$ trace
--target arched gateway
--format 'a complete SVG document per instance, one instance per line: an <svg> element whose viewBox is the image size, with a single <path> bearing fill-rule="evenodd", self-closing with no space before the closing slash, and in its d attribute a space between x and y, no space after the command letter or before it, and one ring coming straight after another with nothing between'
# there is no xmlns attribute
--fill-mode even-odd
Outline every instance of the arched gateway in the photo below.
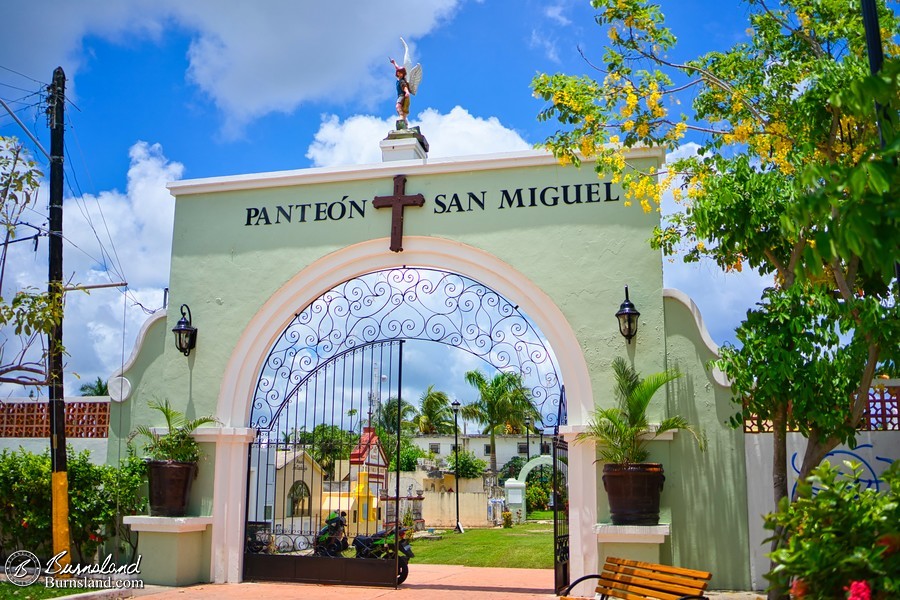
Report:
<svg viewBox="0 0 900 600"><path fill-rule="evenodd" d="M245 578L392 586L394 568L406 573L405 558L398 565L339 558L316 533L330 514L344 514L344 530L350 544L406 518L408 527L421 512L421 501L400 485L400 461L388 466L401 447L399 438L389 436L400 429L403 394L404 341L415 340L452 346L475 356L493 368L519 373L540 415L542 428L555 435L564 416L563 389L553 351L520 308L488 287L465 276L436 269L406 266L364 274L333 287L297 313L275 342L264 361L253 396L250 426L258 430L250 454L244 574ZM561 574L568 571L568 538L560 535L555 554ZM559 506L559 522L567 522L564 506ZM295 490L306 490L301 506Z"/></svg>
<svg viewBox="0 0 900 600"><path fill-rule="evenodd" d="M283 343L302 323L304 311L339 289L349 304L356 300L346 283L380 277L386 280L416 273L427 287L437 280L454 281L478 297L503 299L527 332L531 326L545 345L535 353L484 356L495 365L532 369L545 416L551 417L564 381L568 424L559 428L562 439L572 441L596 403L610 405L613 380L609 365L616 356L624 356L645 374L677 365L686 375L651 407L651 421L677 410L706 431L711 443L703 456L679 440L655 444L653 453L666 463L667 481L662 502L671 515L658 542L637 549L677 564L727 574L719 584L739 589L745 585L745 551L706 553L701 548L735 546L734 535L719 523L746 522L746 513L728 509L735 503L696 502L695 490L740 498L746 489L740 435L721 425L729 400L703 365L712 357L694 323L695 314L663 298L661 256L645 242L659 216L628 205L617 182L598 179L594 170L562 165L539 151L461 159L403 160L379 164L186 181L169 184L176 200L169 301L189 306L198 331L196 347L187 357L176 350L170 338L179 311L148 322L122 375L134 391L111 409L109 462L117 462L122 441L137 424L159 425L146 402L165 397L190 416L215 413L221 424L197 432L206 455L184 519L134 517L131 523L141 535L142 574L147 582L182 585L198 581L235 582L243 578L249 521L265 522L265 478L252 483L247 471L261 430L286 440L291 428L274 425L319 371L332 387L337 380L329 370L354 359L353 348L403 340L403 319L395 336L356 322L358 342L337 341L327 350L329 332L354 330L349 324L329 325L306 342ZM598 498L598 475L593 444L571 444L568 449L570 571L572 579L597 571L607 543L598 534L607 515L605 498ZM300 478L290 478L277 511L284 517L312 522L323 490ZM429 329L422 321L415 337L477 348L486 339L468 335L465 317ZM629 344L620 334L614 314L623 300L626 283L640 312L640 332ZM637 168L654 169L663 161L662 151L636 148L628 159ZM282 453L281 468L290 461L298 470L331 468L314 456ZM277 544L304 545L282 525ZM550 372L526 363L544 352L549 360ZM610 543L628 549L630 537L617 534ZM356 364L359 373L372 370L371 357ZM367 293L373 302L400 295ZM357 395L355 415L369 412ZM518 338L520 348L533 342L528 336Z"/></svg>

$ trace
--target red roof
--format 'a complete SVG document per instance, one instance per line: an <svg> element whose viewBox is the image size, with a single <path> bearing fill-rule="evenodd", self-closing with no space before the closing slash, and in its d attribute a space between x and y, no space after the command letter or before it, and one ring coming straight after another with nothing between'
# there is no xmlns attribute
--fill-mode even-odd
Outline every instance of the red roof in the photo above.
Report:
<svg viewBox="0 0 900 600"><path fill-rule="evenodd" d="M350 465L357 465L366 464L378 466L386 466L387 461L379 439L373 427L364 427L358 445L351 451L350 460ZM379 455L379 460L376 464L368 459L370 451L373 447L377 448Z"/></svg>

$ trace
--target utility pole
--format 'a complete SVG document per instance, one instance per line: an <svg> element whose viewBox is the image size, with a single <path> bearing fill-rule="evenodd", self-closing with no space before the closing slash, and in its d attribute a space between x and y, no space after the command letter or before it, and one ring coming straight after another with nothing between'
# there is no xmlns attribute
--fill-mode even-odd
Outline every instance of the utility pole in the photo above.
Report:
<svg viewBox="0 0 900 600"><path fill-rule="evenodd" d="M54 69L52 84L48 88L48 113L51 135L49 225L49 274L48 292L51 309L58 317L49 334L48 353L49 409L52 477L52 538L54 556L65 551L59 562L62 567L70 563L70 544L65 416L62 343L63 323L63 237L64 131L65 87L66 79L62 67Z"/></svg>
<svg viewBox="0 0 900 600"><path fill-rule="evenodd" d="M867 46L867 52L871 75L877 75L883 67L883 49L876 0L862 0L861 5L862 14ZM882 106L876 101L875 105L876 117L876 125L879 136L881 147L884 148L886 142L884 137L883 122L885 117ZM895 262L895 278L896 296L900 299L900 262Z"/></svg>

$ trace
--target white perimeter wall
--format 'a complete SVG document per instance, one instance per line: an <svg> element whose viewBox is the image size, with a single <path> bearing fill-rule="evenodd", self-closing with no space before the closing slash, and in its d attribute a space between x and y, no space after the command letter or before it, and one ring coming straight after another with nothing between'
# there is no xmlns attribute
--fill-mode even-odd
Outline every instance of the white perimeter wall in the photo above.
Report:
<svg viewBox="0 0 900 600"><path fill-rule="evenodd" d="M749 534L751 558L751 577L753 588L757 590L765 589L768 583L763 576L769 569L768 544L763 545L763 540L768 537L768 532L764 529L762 516L775 510L772 478L773 434L747 434L745 438L745 455L748 477L748 496ZM887 487L880 477L892 462L900 459L900 431L884 432L862 432L857 435L857 447L853 450L841 445L827 457L831 464L841 466L843 461L850 460L861 462L864 468L864 479L868 479L870 487L883 490ZM790 433L787 439L789 494L793 489L806 445L806 439L799 434Z"/></svg>

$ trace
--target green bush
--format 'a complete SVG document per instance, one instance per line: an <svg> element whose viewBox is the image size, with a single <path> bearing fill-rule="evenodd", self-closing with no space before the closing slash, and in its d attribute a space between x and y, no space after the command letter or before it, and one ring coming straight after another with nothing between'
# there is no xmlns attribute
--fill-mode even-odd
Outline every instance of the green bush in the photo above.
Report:
<svg viewBox="0 0 900 600"><path fill-rule="evenodd" d="M538 482L532 483L528 482L526 489L525 497L526 503L526 512L531 512L537 510L547 510L549 507L549 499L552 492L550 488L550 484L546 482L542 483Z"/></svg>
<svg viewBox="0 0 900 600"><path fill-rule="evenodd" d="M452 453L448 459L448 466L450 470L457 474L459 478L475 478L482 477L488 464L483 460L476 458L473 452L469 451L462 451L464 452ZM458 454L459 468L457 473L457 456Z"/></svg>
<svg viewBox="0 0 900 600"><path fill-rule="evenodd" d="M400 471L415 471L417 467L417 458L425 458L429 456L429 453L415 445L409 445L401 447L400 454ZM389 466L389 470L393 471L396 470L396 463L392 460Z"/></svg>
<svg viewBox="0 0 900 600"><path fill-rule="evenodd" d="M775 531L783 527L782 546L771 554L775 567L765 576L782 590L790 588L793 596L820 599L844 598L848 590L859 594L861 588L868 587L872 598L900 598L900 478L900 463L893 463L883 476L890 488L882 493L872 489L861 489L860 480L862 472L859 464L846 462L851 474L843 475L834 467L825 463L814 469L807 482L799 485L797 502L791 503L785 498L778 511L766 516L766 528Z"/></svg>
<svg viewBox="0 0 900 600"><path fill-rule="evenodd" d="M130 544L134 548L121 521L122 516L143 511L146 502L139 492L144 479L145 465L132 453L119 467L91 464L87 450L76 454L69 446L67 460L69 500L69 521L73 562L90 563L100 545L118 535L122 543ZM52 555L51 464L49 450L37 455L20 448L16 451L3 450L0 455L0 557L19 549L29 550L44 559Z"/></svg>
<svg viewBox="0 0 900 600"><path fill-rule="evenodd" d="M52 554L51 513L51 465L48 451L39 456L21 449L15 451L3 450L0 454L0 498L2 502L0 509L0 552L4 557L19 549L27 549L43 558L49 558Z"/></svg>

